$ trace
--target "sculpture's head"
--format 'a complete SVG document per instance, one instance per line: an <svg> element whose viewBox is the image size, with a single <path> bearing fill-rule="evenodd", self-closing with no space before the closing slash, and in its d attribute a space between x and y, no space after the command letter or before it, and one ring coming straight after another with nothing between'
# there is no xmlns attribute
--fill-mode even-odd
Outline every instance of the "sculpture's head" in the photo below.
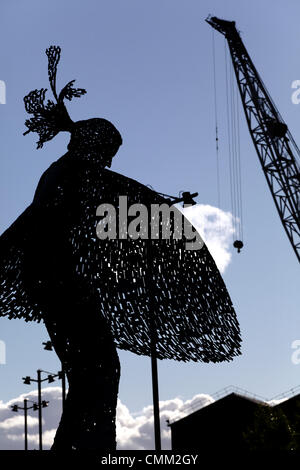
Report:
<svg viewBox="0 0 300 470"><path fill-rule="evenodd" d="M61 50L59 46L50 46L46 51L48 58L48 73L50 85L56 102L49 100L44 104L46 89L34 90L24 97L25 108L28 113L33 114L32 118L26 120L25 124L28 128L24 135L30 132L36 132L40 135L37 144L37 148L41 148L45 142L50 140L61 131L68 131L72 134L68 147L70 153L81 158L90 159L96 161L102 166L111 166L112 159L117 152L122 142L122 138L119 132L112 123L105 119L101 118L97 118L73 122L70 117L64 103L64 99L70 100L74 97L79 97L87 92L86 90L72 87L75 80L70 81L61 91L58 96L56 90L56 81L57 65L59 61Z"/></svg>
<svg viewBox="0 0 300 470"><path fill-rule="evenodd" d="M71 138L67 148L71 152L89 157L97 160L101 165L110 167L112 160L122 143L122 139L120 133L110 121L100 118L95 118L76 122L73 126L71 132Z"/></svg>

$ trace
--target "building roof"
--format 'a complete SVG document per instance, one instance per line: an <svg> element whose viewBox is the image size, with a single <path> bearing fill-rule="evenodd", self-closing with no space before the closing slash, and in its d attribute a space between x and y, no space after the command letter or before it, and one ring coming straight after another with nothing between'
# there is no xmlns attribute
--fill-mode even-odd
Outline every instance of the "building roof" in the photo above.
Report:
<svg viewBox="0 0 300 470"><path fill-rule="evenodd" d="M232 392L228 394L217 400L212 403L203 406L184 417L177 419L175 419L171 422L169 424L171 427L178 424L178 423L183 424L181 423L196 419L205 413L205 414L209 413L213 413L216 409L234 406L238 402L243 402L252 403L256 405L271 406L267 402L257 399L256 397L246 396L236 392Z"/></svg>

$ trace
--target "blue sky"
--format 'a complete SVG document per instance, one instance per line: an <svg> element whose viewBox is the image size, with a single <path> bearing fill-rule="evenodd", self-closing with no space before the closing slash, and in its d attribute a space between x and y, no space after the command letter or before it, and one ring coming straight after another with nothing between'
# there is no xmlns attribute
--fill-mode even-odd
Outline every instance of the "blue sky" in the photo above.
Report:
<svg viewBox="0 0 300 470"><path fill-rule="evenodd" d="M166 193L177 195L181 189L199 192L198 203L217 206L217 199L212 70L212 30L204 21L209 13L236 22L246 46L271 95L299 145L300 106L291 103L292 82L300 78L300 43L299 24L300 6L297 1L257 1L140 0L56 1L49 2L13 0L2 2L0 19L1 55L0 79L5 81L7 89L7 104L0 105L1 191L0 230L1 234L30 203L40 175L51 163L65 153L69 137L67 133L59 135L40 150L36 150L37 135L23 136L26 115L22 98L32 89L45 87L49 89L45 49L53 44L62 46L62 56L58 71L58 90L74 77L78 86L88 89L85 96L70 103L68 108L73 121L95 117L103 117L112 121L122 134L123 144L112 165L112 170L125 174ZM299 265L283 230L241 112L241 144L245 247L241 254L232 253L232 259L223 276L235 306L242 332L242 356L229 363L222 364L180 363L173 361L159 361L160 398L164 401L179 396L186 400L200 393L212 393L230 384L270 397L299 384L300 365L291 363L291 343L300 337L299 306ZM23 375L34 375L37 368L53 371L60 369L54 353L44 352L40 343L48 338L45 328L41 325L0 318L0 340L5 341L7 350L7 365L0 365L0 399L5 401L29 390L21 381ZM150 359L120 351L121 369L120 400L134 412L152 402ZM215 33L216 49L221 169L221 210L230 211L224 75L224 38Z"/></svg>

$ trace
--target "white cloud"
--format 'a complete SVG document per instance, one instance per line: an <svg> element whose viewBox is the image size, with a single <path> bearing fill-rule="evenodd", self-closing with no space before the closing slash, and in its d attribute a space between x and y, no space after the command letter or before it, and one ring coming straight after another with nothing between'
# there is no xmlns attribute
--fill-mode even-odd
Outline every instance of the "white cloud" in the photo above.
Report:
<svg viewBox="0 0 300 470"><path fill-rule="evenodd" d="M17 413L11 411L11 405L17 404L23 406L24 397L33 402L37 402L37 390L33 390L26 394L23 394L16 398L11 400L6 403L0 402L0 449L5 450L24 449L24 415L22 409ZM49 401L49 408L43 408L43 443L45 449L49 448L52 444L56 429L61 415L62 391L60 387L48 387L43 390L43 400ZM38 420L37 411L28 410L28 435L29 449L38 449ZM33 404L29 402L28 405Z"/></svg>
<svg viewBox="0 0 300 470"><path fill-rule="evenodd" d="M234 217L230 212L226 212L216 207L209 205L197 204L187 208L180 208L186 217L195 227L202 237L222 274L224 272L231 260L232 254L231 256L232 237L234 233L233 225Z"/></svg>
<svg viewBox="0 0 300 470"><path fill-rule="evenodd" d="M4 421L0 423L0 429L4 429L7 430L9 429L24 428L24 418L20 415L14 417L5 419ZM38 424L38 419L31 416L28 416L27 423L28 428L29 428Z"/></svg>
<svg viewBox="0 0 300 470"><path fill-rule="evenodd" d="M118 400L117 415L117 440L118 444L117 449L122 450L144 450L142 449L152 450L156 447L154 445L153 424L153 405L146 406L138 413L130 413L127 407ZM184 401L180 398L176 398L164 401L160 401L160 415L161 433L162 449L166 450L171 448L171 433L170 429L167 425L166 420L170 420L179 419L191 413L194 409L198 409L207 405L214 401L211 396L203 394L199 394L194 396L191 400Z"/></svg>
<svg viewBox="0 0 300 470"><path fill-rule="evenodd" d="M153 405L145 406L140 412L131 413L127 406L118 398L116 427L117 433L117 450L151 450L155 448L154 443L153 420ZM0 402L0 450L22 449L24 445L24 418L22 410L14 414L9 407L13 404L18 404L22 406L24 398L34 401L37 401L37 391L33 390L27 394L21 396L6 403ZM192 412L195 407L199 408L205 406L214 401L209 395L201 394L197 394L192 399L184 401L180 398L176 398L164 401L160 401L160 415L161 427L162 449L171 449L171 432L166 423L166 419L171 420L180 418ZM43 447L46 449L51 447L59 421L61 413L61 387L48 387L43 390L43 399L49 401L49 407L43 410ZM38 423L37 414L31 410L28 417L28 440L30 449L38 449Z"/></svg>

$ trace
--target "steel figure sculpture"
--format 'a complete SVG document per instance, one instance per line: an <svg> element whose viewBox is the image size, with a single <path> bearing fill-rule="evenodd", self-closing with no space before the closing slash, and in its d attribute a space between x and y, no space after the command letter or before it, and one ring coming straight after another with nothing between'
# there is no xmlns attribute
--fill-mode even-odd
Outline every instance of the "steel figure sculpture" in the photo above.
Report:
<svg viewBox="0 0 300 470"><path fill-rule="evenodd" d="M45 101L46 89L34 90L24 98L26 111L34 116L26 121L27 131L39 133L38 149L62 130L72 133L67 153L52 164L41 177L31 204L0 237L0 315L10 318L22 318L26 321L43 321L47 329L56 352L67 374L69 387L67 399L52 449L57 450L114 450L116 446L115 420L120 370L117 347L141 355L152 355L154 340L156 357L187 361L219 362L231 360L240 353L240 332L234 309L225 285L205 244L198 250L187 250L184 237L178 238L148 240L144 237L132 238L123 235L114 239L100 239L96 232L98 223L97 208L104 203L121 210L120 197L125 195L128 206L139 203L146 205L169 203L165 198L137 181L107 169L122 143L121 134L108 120L98 118L73 123L63 101L84 95L85 89L74 88L72 79L57 95L56 86L56 73L61 51L58 46L51 46L46 52L48 59L48 75L55 101Z"/></svg>

